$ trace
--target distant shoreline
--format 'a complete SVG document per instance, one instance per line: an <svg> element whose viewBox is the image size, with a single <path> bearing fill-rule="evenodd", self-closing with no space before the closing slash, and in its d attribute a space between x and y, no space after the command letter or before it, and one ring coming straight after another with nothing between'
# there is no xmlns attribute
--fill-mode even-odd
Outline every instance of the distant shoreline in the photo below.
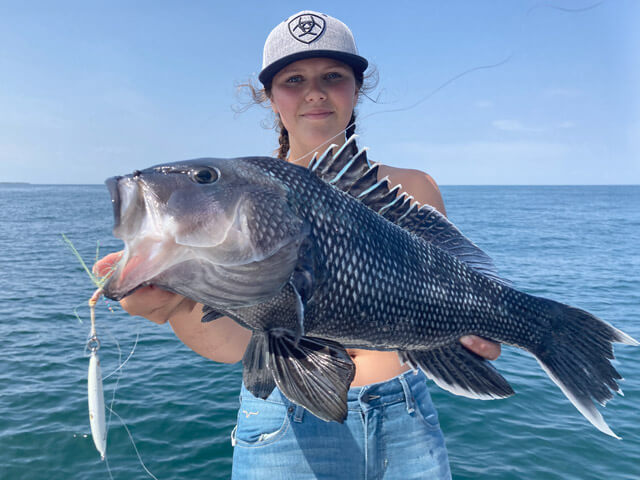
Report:
<svg viewBox="0 0 640 480"><path fill-rule="evenodd" d="M31 185L30 183L26 182L10 182L0 181L0 185Z"/></svg>

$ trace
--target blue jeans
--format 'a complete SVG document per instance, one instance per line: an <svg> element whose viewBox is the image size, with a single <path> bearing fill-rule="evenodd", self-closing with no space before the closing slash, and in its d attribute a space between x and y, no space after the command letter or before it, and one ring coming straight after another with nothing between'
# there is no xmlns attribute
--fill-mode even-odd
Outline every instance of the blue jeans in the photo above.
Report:
<svg viewBox="0 0 640 480"><path fill-rule="evenodd" d="M291 402L276 388L266 400L256 398L242 386L237 424L232 434L234 449L232 478L236 480L343 479L355 480L360 479L451 479L446 448L436 412L427 389L425 375L408 371L387 381L360 387L352 387L348 393L348 416L343 424L323 421Z"/></svg>

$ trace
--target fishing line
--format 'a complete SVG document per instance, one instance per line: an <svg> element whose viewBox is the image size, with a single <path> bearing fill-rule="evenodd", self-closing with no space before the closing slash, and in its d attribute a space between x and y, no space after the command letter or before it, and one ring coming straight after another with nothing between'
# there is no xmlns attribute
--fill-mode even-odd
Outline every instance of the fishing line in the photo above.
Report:
<svg viewBox="0 0 640 480"><path fill-rule="evenodd" d="M88 339L85 343L85 357L88 349L94 354L101 347L96 333L95 308L98 298L102 296L102 288L115 268L116 264L112 265L105 275L98 277L87 265L80 254L71 241L66 235L62 234L62 238L78 260L94 285L98 287L92 296L89 302L91 323L91 328ZM106 431L104 439L108 437L108 433L110 429L112 415L114 415L119 419L126 431L133 446L139 461L145 472L155 480L159 480L149 470L143 462L130 430L120 415L117 414L113 408L117 391L123 368L132 357L135 351L139 340L140 332L140 328L138 328L133 347L124 362L122 362L122 350L116 337L112 334L110 330L106 328L106 333L115 342L118 353L118 367L110 373L100 379L100 385L106 379L117 373L117 379L113 389L111 401L109 406L104 406L109 412L109 417L106 423ZM104 454L105 465L110 479L113 480L113 476L111 470L108 460L108 456ZM78 321L82 324L83 322L78 312L79 305L74 308L74 314ZM96 263L99 257L99 241L96 248ZM108 310L113 314L115 313L112 307L105 301Z"/></svg>
<svg viewBox="0 0 640 480"><path fill-rule="evenodd" d="M158 480L148 469L144 463L136 446L135 442L129 429L124 421L119 414L109 407L106 408L119 419L126 431L134 448L136 454L140 463L147 474L153 479Z"/></svg>
<svg viewBox="0 0 640 480"><path fill-rule="evenodd" d="M115 397L121 375L118 375L117 378L116 383L113 389L111 402L110 407L107 407L110 411L108 420L107 421L106 431L107 439L111 425L112 409L115 401ZM122 352L118 341L107 329L107 335L111 337L114 341L116 345L118 352L118 363L121 364L122 356ZM107 470L110 480L114 480L111 470L109 462L109 457L107 454L105 457L105 466ZM120 367L113 371L113 372L102 379L103 381L114 373L119 371ZM130 354L128 358L129 358L135 349L135 343L134 348ZM136 343L137 345L137 338Z"/></svg>
<svg viewBox="0 0 640 480"><path fill-rule="evenodd" d="M109 418L107 424L107 434L111 427L112 414L116 416L126 431L140 464L146 473L153 479L158 480L150 471L142 459L134 439L125 421L114 409L115 398L122 371L123 368L132 357L139 341L139 328L132 349L124 362L121 362L122 358L122 351L116 338L109 334L115 342L118 349L119 359L119 366L114 370L103 378L104 380L119 372L114 388L110 405L106 407L109 412ZM105 464L111 480L113 479L108 461L108 455L105 458Z"/></svg>
<svg viewBox="0 0 640 480"><path fill-rule="evenodd" d="M128 356L122 364L113 371L107 375L103 377L103 381L104 380L115 374L115 373L119 371L123 368L133 355L134 353L139 340L139 330L136 335L136 340L135 338L134 344L131 351ZM117 344L117 339L116 342Z"/></svg>
<svg viewBox="0 0 640 480"><path fill-rule="evenodd" d="M523 47L519 47L511 52L502 60L495 63L477 66L461 72L449 78L426 95L415 102L405 107L384 110L370 113L362 117L359 121L367 119L377 115L391 113L404 112L416 108L459 79L478 71L498 68L510 62L515 55ZM553 10L561 11L567 13L582 13L596 8L605 3L607 0L603 0L584 7L578 8L568 8L562 7L549 3L538 3L529 8L524 14L520 22L520 26L523 27L528 19L535 10L547 8ZM319 150L322 146L331 142L345 133L350 128L355 125L355 121L335 135L305 154L292 161L297 162ZM522 27L520 31L524 31ZM375 100L374 103L379 103Z"/></svg>
<svg viewBox="0 0 640 480"><path fill-rule="evenodd" d="M562 11L568 13L579 13L587 11L595 8L605 3L605 0L602 0L586 7L578 8L571 8L561 7L548 3L540 3L536 4L529 9L526 14L527 16L535 10L542 8L547 8L555 10Z"/></svg>
<svg viewBox="0 0 640 480"><path fill-rule="evenodd" d="M118 366L107 375L103 377L103 381L118 373L116 381L112 391L112 397L109 405L104 407L109 411L109 416L107 422L107 437L111 428L112 415L116 416L125 429L139 461L145 472L153 479L158 480L150 471L142 459L134 439L125 421L114 409L114 405L117 391L122 374L123 369L133 355L139 342L140 332L139 327L133 345L126 359L122 362L122 351L119 342L109 329L105 330L107 336L115 343L118 353ZM105 466L110 479L113 480L113 476L111 470L109 462L109 456L105 454ZM110 306L108 307L112 314L115 313ZM85 346L85 357L86 355L87 346Z"/></svg>
<svg viewBox="0 0 640 480"><path fill-rule="evenodd" d="M390 109L369 113L358 120L358 121L367 119L377 115L407 111L417 107L457 80L465 76L477 71L497 68L509 62L515 53L511 53L504 59L496 63L485 65L476 66L459 73L448 79L419 100L408 106L394 109ZM356 124L352 122L345 128L332 137L327 140L310 151L294 160L295 163L315 152L323 145L332 141L346 132L350 128Z"/></svg>

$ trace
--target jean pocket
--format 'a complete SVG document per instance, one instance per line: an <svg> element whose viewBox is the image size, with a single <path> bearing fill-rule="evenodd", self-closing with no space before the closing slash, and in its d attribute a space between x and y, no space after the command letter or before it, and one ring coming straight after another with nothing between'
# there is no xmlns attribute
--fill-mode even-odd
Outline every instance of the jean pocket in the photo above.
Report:
<svg viewBox="0 0 640 480"><path fill-rule="evenodd" d="M233 441L235 445L246 447L257 447L266 446L272 444L278 440L285 434L289 427L290 423L290 413L288 407L282 404L258 400L251 400L243 399L238 414L236 427L233 434Z"/></svg>
<svg viewBox="0 0 640 480"><path fill-rule="evenodd" d="M431 400L429 393L425 389L424 393L415 399L417 414L428 428L432 430L440 430L439 418L436 410Z"/></svg>

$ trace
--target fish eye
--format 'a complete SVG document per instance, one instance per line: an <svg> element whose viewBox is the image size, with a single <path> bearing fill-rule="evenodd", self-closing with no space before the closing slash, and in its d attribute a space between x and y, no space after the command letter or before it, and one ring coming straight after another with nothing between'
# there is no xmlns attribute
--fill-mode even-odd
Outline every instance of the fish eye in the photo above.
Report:
<svg viewBox="0 0 640 480"><path fill-rule="evenodd" d="M219 179L219 174L217 170L213 168L205 167L189 170L189 176L194 183L203 184L210 184L215 182Z"/></svg>

